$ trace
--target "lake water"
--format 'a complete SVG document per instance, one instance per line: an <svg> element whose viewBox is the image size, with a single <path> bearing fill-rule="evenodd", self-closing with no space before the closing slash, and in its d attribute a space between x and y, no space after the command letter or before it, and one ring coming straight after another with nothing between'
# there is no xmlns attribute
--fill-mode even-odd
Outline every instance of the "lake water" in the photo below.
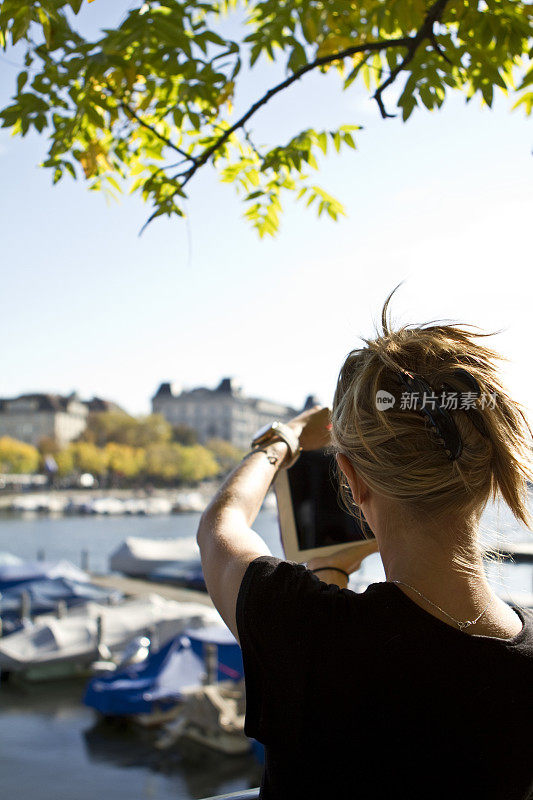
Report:
<svg viewBox="0 0 533 800"><path fill-rule="evenodd" d="M0 552L11 552L25 559L36 559L41 550L49 560L65 558L80 566L83 550L88 553L90 571L101 574L109 572L109 556L128 536L161 539L195 537L200 513L153 516L48 516L26 513L16 515L0 514ZM506 506L489 506L483 517L482 526L485 541L496 544L514 540L525 541L531 538L531 533L517 524ZM493 584L510 591L533 592L531 566L491 565L487 568ZM275 511L265 510L258 515L254 528L264 539L273 555L283 557L277 517ZM357 578L368 582L385 580L379 555L375 554L366 559Z"/></svg>
<svg viewBox="0 0 533 800"><path fill-rule="evenodd" d="M105 724L80 703L85 683L76 680L23 687L6 684L0 687L0 771L4 796L35 800L94 800L101 798L116 800L191 800L257 786L262 772L252 756L231 757L172 750L161 751L154 747L154 733ZM0 517L0 551L7 551L26 559L34 559L40 550L51 560L66 558L79 565L82 551L88 551L91 571L107 573L109 556L128 535L150 538L186 537L195 536L199 513L156 517L52 517L4 515ZM487 541L527 540L532 534L518 527L504 506L488 509L483 520ZM494 584L510 593L532 591L533 570L530 566L488 565L489 575ZM267 543L273 555L282 556L276 513L263 510L253 527ZM357 577L368 583L385 579L378 554L366 559Z"/></svg>

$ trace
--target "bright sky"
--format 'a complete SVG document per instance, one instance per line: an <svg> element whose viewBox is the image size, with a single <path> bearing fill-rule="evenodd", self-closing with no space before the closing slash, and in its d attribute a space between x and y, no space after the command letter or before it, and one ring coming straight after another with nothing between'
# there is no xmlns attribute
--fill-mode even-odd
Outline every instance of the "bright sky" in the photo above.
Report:
<svg viewBox="0 0 533 800"><path fill-rule="evenodd" d="M45 153L46 140L33 134L19 140L0 130L0 230L2 246L0 321L3 346L0 397L31 391L78 392L113 399L132 413L148 413L150 399L160 382L169 380L185 387L216 385L222 376L235 375L248 394L301 405L309 392L330 404L341 360L365 336L371 336L387 294L403 279L391 307L401 323L445 319L471 323L489 330L504 329L491 343L511 360L504 370L508 388L526 406L533 391L530 326L532 293L531 218L532 141L530 120L501 95L493 111L457 96L438 112L418 111L405 125L398 119L383 121L362 87L341 92L338 77L309 75L258 113L250 127L259 143L277 144L307 127L332 129L337 124L361 124L366 129L357 133L358 150L329 155L315 181L344 202L348 216L336 224L289 200L278 238L261 241L242 217L243 209L231 185L219 183L210 168L199 174L190 188L188 221L157 219L139 239L137 234L151 209L127 194L118 205L68 179L52 188L50 174L37 166ZM283 75L267 62L259 62L237 98L236 111L244 110ZM84 8L79 27L83 30L116 24L131 2L97 0ZM0 54L0 104L5 106L12 93L17 70L10 62L21 63L20 52ZM395 91L389 93L389 109L394 105Z"/></svg>

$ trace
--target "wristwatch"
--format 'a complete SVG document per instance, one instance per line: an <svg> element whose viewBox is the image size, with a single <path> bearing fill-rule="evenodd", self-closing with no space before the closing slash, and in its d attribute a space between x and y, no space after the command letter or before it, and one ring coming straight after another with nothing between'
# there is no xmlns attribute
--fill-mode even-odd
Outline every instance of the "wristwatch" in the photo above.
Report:
<svg viewBox="0 0 533 800"><path fill-rule="evenodd" d="M290 427L277 420L260 428L253 437L251 444L252 449L269 443L276 440L282 440L287 444L289 451L289 461L283 466L288 469L295 463L299 456L302 449L300 446L298 437Z"/></svg>

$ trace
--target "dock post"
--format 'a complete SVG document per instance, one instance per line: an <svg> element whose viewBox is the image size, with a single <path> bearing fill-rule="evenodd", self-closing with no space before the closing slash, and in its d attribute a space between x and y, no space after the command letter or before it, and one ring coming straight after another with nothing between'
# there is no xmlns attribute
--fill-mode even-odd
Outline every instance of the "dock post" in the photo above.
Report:
<svg viewBox="0 0 533 800"><path fill-rule="evenodd" d="M99 651L102 643L103 633L103 618L100 614L96 620L96 646Z"/></svg>
<svg viewBox="0 0 533 800"><path fill-rule="evenodd" d="M205 679L205 684L210 685L216 682L218 671L218 649L215 644L206 642L203 649L204 659L206 668Z"/></svg>
<svg viewBox="0 0 533 800"><path fill-rule="evenodd" d="M41 549L38 550L37 555L37 560L41 562L45 561L46 559L45 554L45 550L41 548Z"/></svg>
<svg viewBox="0 0 533 800"><path fill-rule="evenodd" d="M81 554L81 568L83 571L88 572L89 570L89 551L86 549L82 549Z"/></svg>
<svg viewBox="0 0 533 800"><path fill-rule="evenodd" d="M112 654L108 646L104 643L103 638L104 629L103 622L103 616L99 615L96 620L96 649L99 659L103 661L112 661Z"/></svg>
<svg viewBox="0 0 533 800"><path fill-rule="evenodd" d="M28 591L24 590L21 594L20 601L20 620L26 620L31 621L31 597Z"/></svg>
<svg viewBox="0 0 533 800"><path fill-rule="evenodd" d="M59 619L64 618L67 612L67 605L65 600L60 600L57 602L56 609L56 617Z"/></svg>
<svg viewBox="0 0 533 800"><path fill-rule="evenodd" d="M151 654L159 649L159 639L158 630L156 625L151 625L147 631L150 642L150 646L149 650Z"/></svg>

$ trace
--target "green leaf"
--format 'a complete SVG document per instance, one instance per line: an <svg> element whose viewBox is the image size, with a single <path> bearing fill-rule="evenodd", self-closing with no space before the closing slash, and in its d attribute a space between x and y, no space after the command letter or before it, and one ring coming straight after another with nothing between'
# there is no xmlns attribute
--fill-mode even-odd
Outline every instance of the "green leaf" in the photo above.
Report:
<svg viewBox="0 0 533 800"><path fill-rule="evenodd" d="M64 166L74 179L78 178L77 177L75 169L72 163L67 161L63 162Z"/></svg>
<svg viewBox="0 0 533 800"><path fill-rule="evenodd" d="M356 145L354 140L351 134L349 133L345 133L343 137L344 141L347 145L353 149L356 149Z"/></svg>
<svg viewBox="0 0 533 800"><path fill-rule="evenodd" d="M37 10L37 13L42 26L45 39L48 48L50 49L52 46L52 29L51 22L50 18L43 7L39 6Z"/></svg>
<svg viewBox="0 0 533 800"><path fill-rule="evenodd" d="M194 112L189 112L188 115L191 122L194 128L194 129L199 131L201 129L201 125L200 118L198 114Z"/></svg>
<svg viewBox="0 0 533 800"><path fill-rule="evenodd" d="M526 93L512 106L513 110L523 105L525 111L527 115L531 115L533 108L533 92L528 92L530 93Z"/></svg>
<svg viewBox="0 0 533 800"><path fill-rule="evenodd" d="M15 16L11 30L12 43L15 44L27 34L32 18L30 8L22 8Z"/></svg>
<svg viewBox="0 0 533 800"><path fill-rule="evenodd" d="M325 156L327 153L327 133L323 132L317 135L317 143L320 148L324 154Z"/></svg>
<svg viewBox="0 0 533 800"><path fill-rule="evenodd" d="M116 192L122 193L122 189L120 185L116 179L111 175L107 175L107 180L110 185L118 191Z"/></svg>
<svg viewBox="0 0 533 800"><path fill-rule="evenodd" d="M17 93L20 93L24 87L28 79L28 72L24 71L17 76Z"/></svg>
<svg viewBox="0 0 533 800"><path fill-rule="evenodd" d="M294 46L290 57L288 63L288 69L293 72L297 71L307 63L307 56L304 47L297 41Z"/></svg>

